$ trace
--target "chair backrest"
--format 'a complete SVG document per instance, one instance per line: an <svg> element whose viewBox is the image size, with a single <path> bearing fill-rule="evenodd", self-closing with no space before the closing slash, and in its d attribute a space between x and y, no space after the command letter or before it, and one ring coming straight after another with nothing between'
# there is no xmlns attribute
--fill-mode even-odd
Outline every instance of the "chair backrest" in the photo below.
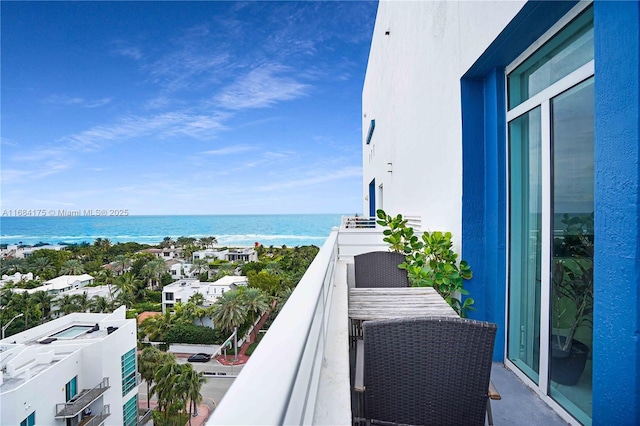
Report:
<svg viewBox="0 0 640 426"><path fill-rule="evenodd" d="M409 282L406 270L400 269L397 266L405 261L405 256L400 253L378 251L366 253L354 256L355 274L355 287L360 288L377 288L400 287L409 287Z"/></svg>
<svg viewBox="0 0 640 426"><path fill-rule="evenodd" d="M496 324L458 318L428 317L368 321L363 324L364 342L364 366L365 412L367 418L387 422L415 425L484 425L495 335L497 328Z"/></svg>

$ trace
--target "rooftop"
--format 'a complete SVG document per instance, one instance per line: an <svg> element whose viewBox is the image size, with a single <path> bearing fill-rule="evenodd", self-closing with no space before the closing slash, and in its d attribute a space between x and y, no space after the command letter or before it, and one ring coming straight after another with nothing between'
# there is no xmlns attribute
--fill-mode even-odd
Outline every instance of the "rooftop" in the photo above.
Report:
<svg viewBox="0 0 640 426"><path fill-rule="evenodd" d="M20 333L8 337L0 341L0 368L2 372L0 376L0 395L14 389L77 351L104 339L119 327L126 323L125 315L126 309L122 307L109 314L100 314L80 313L70 314Z"/></svg>

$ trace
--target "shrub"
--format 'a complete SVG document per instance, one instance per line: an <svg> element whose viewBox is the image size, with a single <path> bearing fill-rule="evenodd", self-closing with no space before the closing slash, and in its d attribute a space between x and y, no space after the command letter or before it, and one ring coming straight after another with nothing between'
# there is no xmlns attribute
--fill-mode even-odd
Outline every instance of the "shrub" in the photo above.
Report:
<svg viewBox="0 0 640 426"><path fill-rule="evenodd" d="M219 332L208 327L194 325L192 324L176 324L168 330L164 340L168 343L206 344L213 344L222 342L224 339L220 340Z"/></svg>

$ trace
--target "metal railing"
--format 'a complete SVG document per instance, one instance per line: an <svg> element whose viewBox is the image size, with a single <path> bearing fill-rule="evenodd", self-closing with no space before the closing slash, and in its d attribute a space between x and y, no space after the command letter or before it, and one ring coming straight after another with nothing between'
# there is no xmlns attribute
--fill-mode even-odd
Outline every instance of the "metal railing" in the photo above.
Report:
<svg viewBox="0 0 640 426"><path fill-rule="evenodd" d="M337 229L334 229L265 336L214 412L208 424L311 424L313 419L324 351L326 342L335 269L338 256ZM264 407L255 407L247 411L247 401L264 401ZM264 391L259 384L269 384L269 397L265 400Z"/></svg>
<svg viewBox="0 0 640 426"><path fill-rule="evenodd" d="M99 414L93 415L88 416L83 419L78 426L98 426L104 423L105 419L110 416L110 405L108 404L103 406L103 408Z"/></svg>
<svg viewBox="0 0 640 426"><path fill-rule="evenodd" d="M56 414L54 418L58 419L71 418L76 416L85 408L110 388L109 383L109 378L105 377L96 387L89 389L85 389L65 403L58 403L55 410Z"/></svg>
<svg viewBox="0 0 640 426"><path fill-rule="evenodd" d="M342 216L340 230L349 229L364 229L380 227L377 223L377 217ZM420 231L422 227L421 216L412 214L403 215L403 219L407 220L407 225L415 229L416 231Z"/></svg>

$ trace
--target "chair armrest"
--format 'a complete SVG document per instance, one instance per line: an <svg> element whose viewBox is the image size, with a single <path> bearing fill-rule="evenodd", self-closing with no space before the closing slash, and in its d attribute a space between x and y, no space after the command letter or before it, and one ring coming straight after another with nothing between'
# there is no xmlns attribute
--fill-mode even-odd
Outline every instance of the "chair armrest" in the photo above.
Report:
<svg viewBox="0 0 640 426"><path fill-rule="evenodd" d="M364 342L361 338L356 341L356 362L354 384L354 390L357 392L365 392L364 381Z"/></svg>
<svg viewBox="0 0 640 426"><path fill-rule="evenodd" d="M488 397L493 400L500 400L501 398L501 396L495 386L492 381L490 381L489 386L488 393Z"/></svg>

